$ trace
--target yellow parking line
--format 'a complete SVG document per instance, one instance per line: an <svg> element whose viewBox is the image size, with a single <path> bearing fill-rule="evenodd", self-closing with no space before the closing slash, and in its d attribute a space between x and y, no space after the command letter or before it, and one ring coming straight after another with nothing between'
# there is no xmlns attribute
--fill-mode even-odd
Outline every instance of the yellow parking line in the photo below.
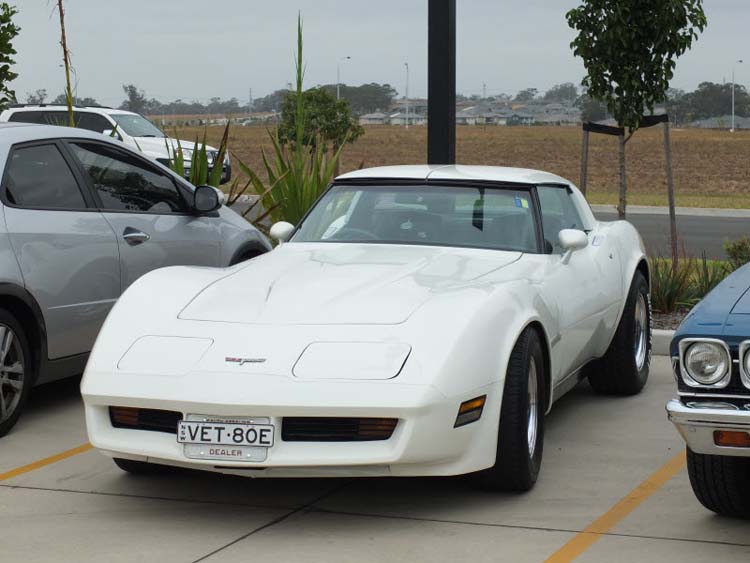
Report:
<svg viewBox="0 0 750 563"><path fill-rule="evenodd" d="M566 563L571 562L593 545L600 537L614 527L686 466L686 455L684 451L674 457L622 499L603 515L578 534L560 549L545 561L545 563Z"/></svg>
<svg viewBox="0 0 750 563"><path fill-rule="evenodd" d="M80 446L28 464L0 474L0 481L7 480L35 470L63 460L84 452L90 451L93 447L89 442Z"/></svg>

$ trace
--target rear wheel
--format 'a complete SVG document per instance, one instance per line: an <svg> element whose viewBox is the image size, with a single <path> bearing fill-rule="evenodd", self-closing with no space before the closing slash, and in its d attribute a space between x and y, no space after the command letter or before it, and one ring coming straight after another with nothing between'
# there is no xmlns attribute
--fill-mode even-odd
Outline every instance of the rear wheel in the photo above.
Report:
<svg viewBox="0 0 750 563"><path fill-rule="evenodd" d="M648 379L651 357L651 310L648 284L641 271L636 271L619 325L605 356L587 365L586 372L591 386L599 393L613 395L634 395L642 390Z"/></svg>
<svg viewBox="0 0 750 563"><path fill-rule="evenodd" d="M0 437L8 433L17 421L28 398L33 382L33 367L30 350L25 332L17 319L6 310L0 309Z"/></svg>
<svg viewBox="0 0 750 563"><path fill-rule="evenodd" d="M712 511L725 516L744 518L750 518L750 458L744 457L704 455L695 453L687 448L687 460L688 474L693 492L702 505Z"/></svg>
<svg viewBox="0 0 750 563"><path fill-rule="evenodd" d="M496 459L494 466L476 474L476 480L479 485L489 489L520 492L530 490L536 482L541 464L543 450L545 399L544 401L545 380L544 371L545 367L541 341L535 330L526 328L512 351L506 375L499 425Z"/></svg>
<svg viewBox="0 0 750 563"><path fill-rule="evenodd" d="M159 475L173 472L175 468L168 466L121 458L113 458L115 465L122 470L128 473L136 475Z"/></svg>

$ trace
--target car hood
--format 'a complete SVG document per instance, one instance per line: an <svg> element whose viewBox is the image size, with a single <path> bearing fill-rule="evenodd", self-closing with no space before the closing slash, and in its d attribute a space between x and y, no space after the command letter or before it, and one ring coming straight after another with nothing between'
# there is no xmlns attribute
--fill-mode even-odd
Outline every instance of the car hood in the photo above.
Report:
<svg viewBox="0 0 750 563"><path fill-rule="evenodd" d="M514 252L436 247L367 244L309 243L289 243L253 260L243 267L205 287L179 314L180 319L262 324L398 324L407 320L411 314L433 296L470 287L482 277L519 260L523 253Z"/></svg>
<svg viewBox="0 0 750 563"><path fill-rule="evenodd" d="M172 151L176 150L178 145L178 141L172 138L146 137L135 137L134 139L142 152L147 155L153 158L170 158L172 155ZM183 150L194 150L196 144L191 141L180 140L179 143ZM212 151L218 151L213 147L207 145L207 150ZM169 145L171 149L166 148Z"/></svg>

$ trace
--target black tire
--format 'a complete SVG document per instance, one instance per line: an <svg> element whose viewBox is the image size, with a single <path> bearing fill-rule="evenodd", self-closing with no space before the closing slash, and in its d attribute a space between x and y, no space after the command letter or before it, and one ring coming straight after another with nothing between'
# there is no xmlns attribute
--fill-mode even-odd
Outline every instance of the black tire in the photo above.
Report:
<svg viewBox="0 0 750 563"><path fill-rule="evenodd" d="M27 401L35 379L35 367L25 330L15 316L6 310L0 308L0 327L11 331L13 335L13 343L7 357L3 355L2 350L3 342L0 341L0 398L5 408L5 415L0 405L0 438L8 433L17 422ZM5 372L1 369L20 361L22 374ZM21 386L20 392L16 387L19 382Z"/></svg>
<svg viewBox="0 0 750 563"><path fill-rule="evenodd" d="M511 354L506 374L499 426L496 458L494 466L475 475L475 482L484 488L501 491L525 492L531 489L537 481L542 461L544 432L544 415L546 408L545 389L544 358L540 338L534 329L526 329L517 342ZM530 407L529 388L532 361L536 372L536 437L534 449L532 454L528 436L530 420L529 411Z"/></svg>
<svg viewBox="0 0 750 563"><path fill-rule="evenodd" d="M586 374L593 389L600 394L626 396L638 394L644 387L648 380L651 358L652 332L651 328L652 316L648 283L640 271L636 271L630 289L621 320L609 348L601 359L591 362L586 368ZM636 325L636 310L639 300L645 308L646 321L645 350L642 365L638 365L636 358Z"/></svg>
<svg viewBox="0 0 750 563"><path fill-rule="evenodd" d="M701 504L708 509L718 514L731 517L750 519L750 458L744 457L719 456L698 454L687 448L687 463L689 479L694 493Z"/></svg>
<svg viewBox="0 0 750 563"><path fill-rule="evenodd" d="M172 473L177 469L169 466L168 466L144 462L120 458L113 458L115 465L122 470L133 475L160 475Z"/></svg>

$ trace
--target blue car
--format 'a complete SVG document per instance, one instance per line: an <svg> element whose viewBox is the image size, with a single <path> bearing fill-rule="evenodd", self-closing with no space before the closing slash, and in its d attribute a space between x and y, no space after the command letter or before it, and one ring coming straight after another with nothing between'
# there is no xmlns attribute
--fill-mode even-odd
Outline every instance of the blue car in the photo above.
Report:
<svg viewBox="0 0 750 563"><path fill-rule="evenodd" d="M686 442L689 479L696 497L708 509L726 516L750 518L750 264L737 270L720 284L694 308L678 329L671 343L672 363L678 387L678 397L666 403L668 415Z"/></svg>

